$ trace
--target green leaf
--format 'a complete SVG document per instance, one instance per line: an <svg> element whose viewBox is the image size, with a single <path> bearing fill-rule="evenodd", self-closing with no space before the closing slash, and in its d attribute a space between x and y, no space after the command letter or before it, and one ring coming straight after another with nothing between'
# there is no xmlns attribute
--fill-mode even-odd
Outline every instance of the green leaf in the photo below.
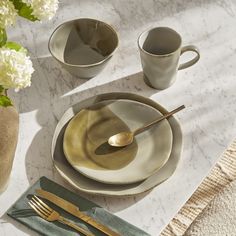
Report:
<svg viewBox="0 0 236 236"><path fill-rule="evenodd" d="M1 48L4 44L5 46L6 40L7 42L7 37L6 30L1 28L0 29L0 46Z"/></svg>
<svg viewBox="0 0 236 236"><path fill-rule="evenodd" d="M1 95L0 96L0 106L7 107L8 106L12 106L13 105L11 101L7 96Z"/></svg>
<svg viewBox="0 0 236 236"><path fill-rule="evenodd" d="M39 20L31 13L33 13L33 9L25 3L24 3L20 0L10 0L14 5L15 7L18 11L18 15L32 21L34 21Z"/></svg>
<svg viewBox="0 0 236 236"><path fill-rule="evenodd" d="M27 53L28 52L26 48L25 48L19 44L18 43L9 41L10 42L8 42L3 46L9 48L10 49L14 49L12 50L24 52L26 55Z"/></svg>
<svg viewBox="0 0 236 236"><path fill-rule="evenodd" d="M20 44L13 42L7 42L4 46L10 49L14 49L15 51L19 51L23 48L22 47Z"/></svg>

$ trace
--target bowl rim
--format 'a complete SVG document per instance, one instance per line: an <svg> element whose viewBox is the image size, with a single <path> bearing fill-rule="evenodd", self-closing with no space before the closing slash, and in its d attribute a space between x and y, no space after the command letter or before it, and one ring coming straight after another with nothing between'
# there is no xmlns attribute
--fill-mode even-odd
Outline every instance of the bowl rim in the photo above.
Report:
<svg viewBox="0 0 236 236"><path fill-rule="evenodd" d="M83 68L92 67L103 64L103 63L111 58L117 49L119 45L119 39L117 31L114 28L114 27L103 21L91 18L76 18L78 19L74 19L67 21L66 21L56 27L52 33L49 38L48 45L48 49L53 58L54 58L61 63L68 66L73 67ZM73 22L79 21L82 20L86 20L98 22L103 24L107 27L113 32L116 37L117 41L117 43L115 47L111 53L106 57L102 60L95 63L89 64L82 64L84 65L76 64L71 64L61 60L57 57L55 55L52 51L51 44L52 39L55 33L63 26L67 24L71 24Z"/></svg>

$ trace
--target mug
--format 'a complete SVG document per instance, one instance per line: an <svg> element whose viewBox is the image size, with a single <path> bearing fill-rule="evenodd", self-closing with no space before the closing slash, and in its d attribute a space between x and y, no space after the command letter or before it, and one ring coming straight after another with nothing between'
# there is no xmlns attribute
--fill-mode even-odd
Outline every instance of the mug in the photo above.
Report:
<svg viewBox="0 0 236 236"><path fill-rule="evenodd" d="M177 32L170 28L166 27L158 27L144 32L139 36L138 40L138 44L140 55L144 76L144 81L150 86L157 89L164 89L169 87L175 82L178 69L181 70L191 66L197 62L200 58L200 54L198 49L195 45L190 45L182 47L182 38ZM196 53L195 57L189 61L179 65L179 59L181 55L188 51L192 51Z"/></svg>

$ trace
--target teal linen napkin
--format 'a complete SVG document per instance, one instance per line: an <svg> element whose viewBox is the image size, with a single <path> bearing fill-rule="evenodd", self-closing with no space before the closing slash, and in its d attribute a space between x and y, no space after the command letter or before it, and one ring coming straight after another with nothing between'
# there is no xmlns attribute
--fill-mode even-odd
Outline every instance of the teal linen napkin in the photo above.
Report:
<svg viewBox="0 0 236 236"><path fill-rule="evenodd" d="M108 226L115 231L119 233L123 236L150 236L150 235L138 228L132 225L107 211L100 206L70 191L60 185L45 177L41 177L38 181L25 192L7 212L9 216L22 223L42 235L51 236L58 236L65 235L67 236L82 235L75 231L69 227L62 224L58 222L48 222L44 220L40 217L32 210L28 204L28 200L31 199L32 195L35 194L35 190L39 188L51 192L76 205L79 206L80 210L84 212L92 217L96 219L103 224ZM45 200L46 203L59 212L62 216L83 227L91 232L97 236L104 236L105 234L99 231L72 215L71 215L62 209L49 202Z"/></svg>

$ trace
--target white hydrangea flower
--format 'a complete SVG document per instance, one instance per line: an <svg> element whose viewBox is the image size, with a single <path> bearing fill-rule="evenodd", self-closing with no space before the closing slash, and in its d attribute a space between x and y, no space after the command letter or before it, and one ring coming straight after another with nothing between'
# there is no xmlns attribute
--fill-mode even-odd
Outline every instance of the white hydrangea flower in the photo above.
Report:
<svg viewBox="0 0 236 236"><path fill-rule="evenodd" d="M34 71L30 57L26 55L26 50L22 48L22 49L18 51L4 47L0 48L0 85L4 87L6 89L11 88L15 88L16 91L23 88L27 87L31 85L31 76Z"/></svg>
<svg viewBox="0 0 236 236"><path fill-rule="evenodd" d="M16 20L17 15L17 11L14 6L12 2L8 0L0 0L0 28L4 28L3 29L11 25L15 25L14 24Z"/></svg>
<svg viewBox="0 0 236 236"><path fill-rule="evenodd" d="M27 5L31 7L33 11L33 15L37 18L42 21L43 20L50 20L55 14L58 8L58 0L23 0L21 1L27 4Z"/></svg>

